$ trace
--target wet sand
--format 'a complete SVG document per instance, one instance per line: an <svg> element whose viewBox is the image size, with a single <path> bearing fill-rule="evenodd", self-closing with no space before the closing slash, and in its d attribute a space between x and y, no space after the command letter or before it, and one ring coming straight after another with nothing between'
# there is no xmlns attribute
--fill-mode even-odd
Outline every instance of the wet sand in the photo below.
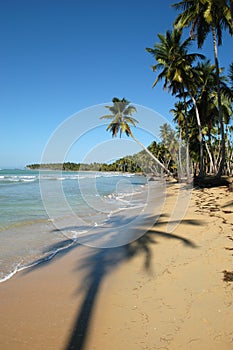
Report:
<svg viewBox="0 0 233 350"><path fill-rule="evenodd" d="M99 249L76 245L71 249L58 254L54 259L21 272L0 285L0 349L7 350L47 349L64 350L76 349L81 350L123 350L160 349L179 350L233 350L233 282L230 274L233 270L233 193L228 192L226 187L200 190L194 190L185 217L172 233L167 233L167 226L179 187L176 183L168 188L168 196L159 222L140 239L124 247L108 249Z"/></svg>

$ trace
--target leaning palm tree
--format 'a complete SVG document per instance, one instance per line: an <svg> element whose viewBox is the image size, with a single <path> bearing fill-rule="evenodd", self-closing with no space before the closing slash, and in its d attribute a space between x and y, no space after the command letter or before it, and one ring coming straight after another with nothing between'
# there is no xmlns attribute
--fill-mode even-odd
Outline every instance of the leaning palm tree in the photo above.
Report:
<svg viewBox="0 0 233 350"><path fill-rule="evenodd" d="M133 134L130 125L135 127L138 122L136 119L132 117L132 114L137 112L136 108L132 105L125 98L121 99L115 97L112 99L113 105L105 107L112 113L105 115L101 116L100 119L112 120L111 121L106 130L112 132L112 137L116 137L120 132L120 138L123 132L129 137L129 136L151 157L164 171L170 175L174 175L160 162L160 160L153 155Z"/></svg>
<svg viewBox="0 0 233 350"><path fill-rule="evenodd" d="M226 0L183 0L178 3L171 5L177 10L183 11L178 16L174 24L176 28L181 29L188 26L191 26L190 35L193 39L196 32L198 47L201 48L209 32L212 34L214 51L214 56L216 69L217 79L218 108L219 112L219 120L221 132L221 145L222 159L218 174L219 178L222 174L225 162L225 138L223 117L221 100L219 70L219 64L217 46L222 44L222 31L227 28L231 34L233 33L232 22L232 1L230 1L230 6Z"/></svg>

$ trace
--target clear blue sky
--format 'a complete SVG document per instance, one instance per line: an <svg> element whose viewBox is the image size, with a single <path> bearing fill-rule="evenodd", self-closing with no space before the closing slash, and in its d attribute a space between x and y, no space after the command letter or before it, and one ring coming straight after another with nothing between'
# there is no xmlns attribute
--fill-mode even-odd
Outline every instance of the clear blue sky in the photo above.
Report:
<svg viewBox="0 0 233 350"><path fill-rule="evenodd" d="M53 131L70 116L83 109L91 106L110 102L114 96L125 97L133 103L145 106L154 110L171 120L169 111L173 106L174 99L159 86L151 89L155 76L151 69L153 58L145 51L145 47L152 47L157 40L157 33L163 33L172 26L173 21L177 14L170 6L174 1L165 0L161 1L150 0L138 1L121 0L117 1L106 0L0 0L0 31L1 35L0 76L0 103L1 139L0 168L15 167L22 167L30 163L39 162L44 148ZM91 147L112 138L103 129L82 139L81 146L67 156L66 160L79 162L85 157L91 142ZM220 61L221 65L229 65L233 56L233 39L224 35L223 46L219 48ZM212 59L212 43L204 45L204 52ZM152 141L151 136L138 132L147 145Z"/></svg>

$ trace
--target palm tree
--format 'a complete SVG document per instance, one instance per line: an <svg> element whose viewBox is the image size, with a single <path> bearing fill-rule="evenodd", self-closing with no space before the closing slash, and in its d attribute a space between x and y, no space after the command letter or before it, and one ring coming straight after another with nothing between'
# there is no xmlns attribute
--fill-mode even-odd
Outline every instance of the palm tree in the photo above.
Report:
<svg viewBox="0 0 233 350"><path fill-rule="evenodd" d="M181 30L174 29L173 31L167 30L166 35L158 34L158 38L160 39L160 42L155 44L153 48L146 48L147 51L152 54L157 62L158 63L152 66L153 71L161 70L153 85L153 88L160 80L164 80L163 88L166 89L166 88L174 94L185 89L185 82L187 78L191 74L193 62L198 58L204 59L204 55L196 53L188 53L188 48L190 47L192 39L189 38L181 42L182 36Z"/></svg>
<svg viewBox="0 0 233 350"><path fill-rule="evenodd" d="M186 143L188 144L188 153L186 148L186 151L189 156L189 137L188 133L186 134L186 114L187 112L185 108L184 102L180 101L174 104L174 108L170 110L170 112L173 116L173 121L177 123L178 124L179 132L179 164L181 175L183 178L183 173L182 156L181 151L182 153L182 136L183 130L185 130L184 134L186 135Z"/></svg>
<svg viewBox="0 0 233 350"><path fill-rule="evenodd" d="M157 64L152 67L154 71L161 70L153 85L153 88L159 81L164 79L164 89L168 88L173 94L178 94L183 97L185 109L187 114L186 94L187 90L195 105L196 103L192 90L194 85L194 71L192 65L196 59L205 59L203 55L196 53L188 53L188 49L191 44L191 37L181 42L182 36L182 31L175 29L172 31L167 30L166 35L158 34L161 43L156 43L153 48L147 48L146 50L153 55L157 63ZM186 158L187 175L189 178L189 167L188 134L188 122L186 117L186 144L187 148L186 153L187 157ZM197 120L199 122L198 110L196 108ZM202 141L200 137L200 145Z"/></svg>
<svg viewBox="0 0 233 350"><path fill-rule="evenodd" d="M199 111L197 99L198 97L198 90L201 83L201 78L200 73L196 68L194 71L193 77L195 77L194 81L190 83L189 84L189 93L192 101L196 119L197 124L198 128L198 139L200 147L200 152L199 150L200 155L199 160L200 171L199 175L201 179L202 178L204 174L204 158L203 141L203 137L201 119Z"/></svg>
<svg viewBox="0 0 233 350"><path fill-rule="evenodd" d="M216 108L213 101L216 101L216 94L215 90L216 84L216 77L215 66L211 64L209 60L206 61L198 64L197 69L200 73L201 77L201 81L202 83L199 90L198 103L200 114L201 121L203 125L204 134L208 136L208 140L209 141L205 140L205 146L210 159L210 172L216 174L217 173L216 166L211 140L211 130L213 130L213 126L217 123L216 114Z"/></svg>
<svg viewBox="0 0 233 350"><path fill-rule="evenodd" d="M167 123L166 123L160 126L160 137L161 141L160 146L160 151L166 163L167 168L169 165L177 169L176 173L178 177L183 178L183 174L182 167L180 167L181 157L180 147L181 145L177 138L177 132Z"/></svg>
<svg viewBox="0 0 233 350"><path fill-rule="evenodd" d="M100 119L106 119L111 121L106 130L112 132L112 137L116 137L120 132L120 138L123 132L129 137L130 136L158 165L170 175L172 175L169 169L168 169L160 162L158 158L157 158L136 138L132 132L130 125L132 125L135 127L138 122L135 118L132 117L132 114L137 112L136 108L132 105L125 98L121 99L115 97L112 99L113 105L105 107L112 113L105 115L101 116Z"/></svg>
<svg viewBox="0 0 233 350"><path fill-rule="evenodd" d="M177 18L174 23L175 27L181 29L191 24L190 37L194 38L194 34L196 30L198 47L202 47L208 33L212 33L214 51L214 55L217 77L218 108L219 112L219 120L221 132L222 159L218 174L219 178L222 174L225 162L225 135L221 100L219 72L219 65L217 45L222 45L222 30L227 28L231 34L233 33L231 12L232 8L232 0L229 6L226 0L183 0L180 2L172 5L175 9L183 11Z"/></svg>
<svg viewBox="0 0 233 350"><path fill-rule="evenodd" d="M204 125L208 127L208 133L215 127L219 125L218 110L218 95L216 89L216 84L217 78L216 73L215 66L211 64L209 60L198 65L198 68L200 72L202 83L199 94L198 99L198 103L201 114L201 119ZM227 84L227 77L221 74L219 78L220 84L220 91L222 110L223 120L226 127L229 123L229 119L231 114L231 105L233 98L232 90L230 88ZM220 69L220 73L222 73L224 69ZM227 140L226 136L224 140Z"/></svg>

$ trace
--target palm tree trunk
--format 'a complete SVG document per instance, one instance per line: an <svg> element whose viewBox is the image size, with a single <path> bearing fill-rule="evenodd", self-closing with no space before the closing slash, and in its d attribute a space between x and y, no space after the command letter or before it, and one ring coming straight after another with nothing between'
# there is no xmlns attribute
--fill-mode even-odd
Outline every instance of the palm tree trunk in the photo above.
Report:
<svg viewBox="0 0 233 350"><path fill-rule="evenodd" d="M208 145L206 141L205 143L206 149L209 157L210 163L210 167L209 172L212 173L214 172L214 166L212 156Z"/></svg>
<svg viewBox="0 0 233 350"><path fill-rule="evenodd" d="M165 169L165 172L172 176L173 176L173 174L153 155L139 140L134 136L132 132L131 131L130 135L135 142L152 158L164 171Z"/></svg>
<svg viewBox="0 0 233 350"><path fill-rule="evenodd" d="M188 126L188 122L186 117L185 121L186 135L186 169L187 177L189 180L190 176L190 171L189 156L189 139Z"/></svg>
<svg viewBox="0 0 233 350"><path fill-rule="evenodd" d="M215 28L213 24L212 25L212 33L214 49L214 54L216 70L217 87L218 105L219 115L219 119L221 135L221 153L222 155L220 164L219 169L217 175L217 177L221 177L221 176L223 172L225 161L225 137L224 126L222 109L221 98L220 88L219 67L218 55L217 44Z"/></svg>
<svg viewBox="0 0 233 350"><path fill-rule="evenodd" d="M233 151L232 149L230 157L230 162L229 160L230 164L233 163ZM233 176L233 167L230 167L230 176Z"/></svg>
<svg viewBox="0 0 233 350"><path fill-rule="evenodd" d="M187 177L189 180L190 176L190 172L189 155L189 137L188 128L187 111L187 106L186 99L184 91L184 87L182 91L183 92L183 96L185 109L185 125L186 141L186 169Z"/></svg>
<svg viewBox="0 0 233 350"><path fill-rule="evenodd" d="M216 151L217 156L216 161L217 168L218 170L221 162L221 142L220 138L218 138L216 150Z"/></svg>
<svg viewBox="0 0 233 350"><path fill-rule="evenodd" d="M190 95L193 102L196 116L198 128L199 135L200 151L200 177L203 177L204 170L203 172L204 164L204 160L203 143L203 137L201 128L201 124L200 117L197 105L196 100L192 95L191 93Z"/></svg>
<svg viewBox="0 0 233 350"><path fill-rule="evenodd" d="M179 164L181 177L183 177L183 173L182 158L181 150L182 140L182 129L180 125L179 136Z"/></svg>
<svg viewBox="0 0 233 350"><path fill-rule="evenodd" d="M210 127L208 124L208 132L207 130L208 135L209 149L210 149L211 157L213 165L213 172L216 176L217 171L216 168L216 162L214 154L213 146L211 140L211 134Z"/></svg>
<svg viewBox="0 0 233 350"><path fill-rule="evenodd" d="M226 152L225 150L226 154L226 160L227 174L229 177L230 171L230 151L228 135L228 128L227 126L225 133L226 138L225 142Z"/></svg>

